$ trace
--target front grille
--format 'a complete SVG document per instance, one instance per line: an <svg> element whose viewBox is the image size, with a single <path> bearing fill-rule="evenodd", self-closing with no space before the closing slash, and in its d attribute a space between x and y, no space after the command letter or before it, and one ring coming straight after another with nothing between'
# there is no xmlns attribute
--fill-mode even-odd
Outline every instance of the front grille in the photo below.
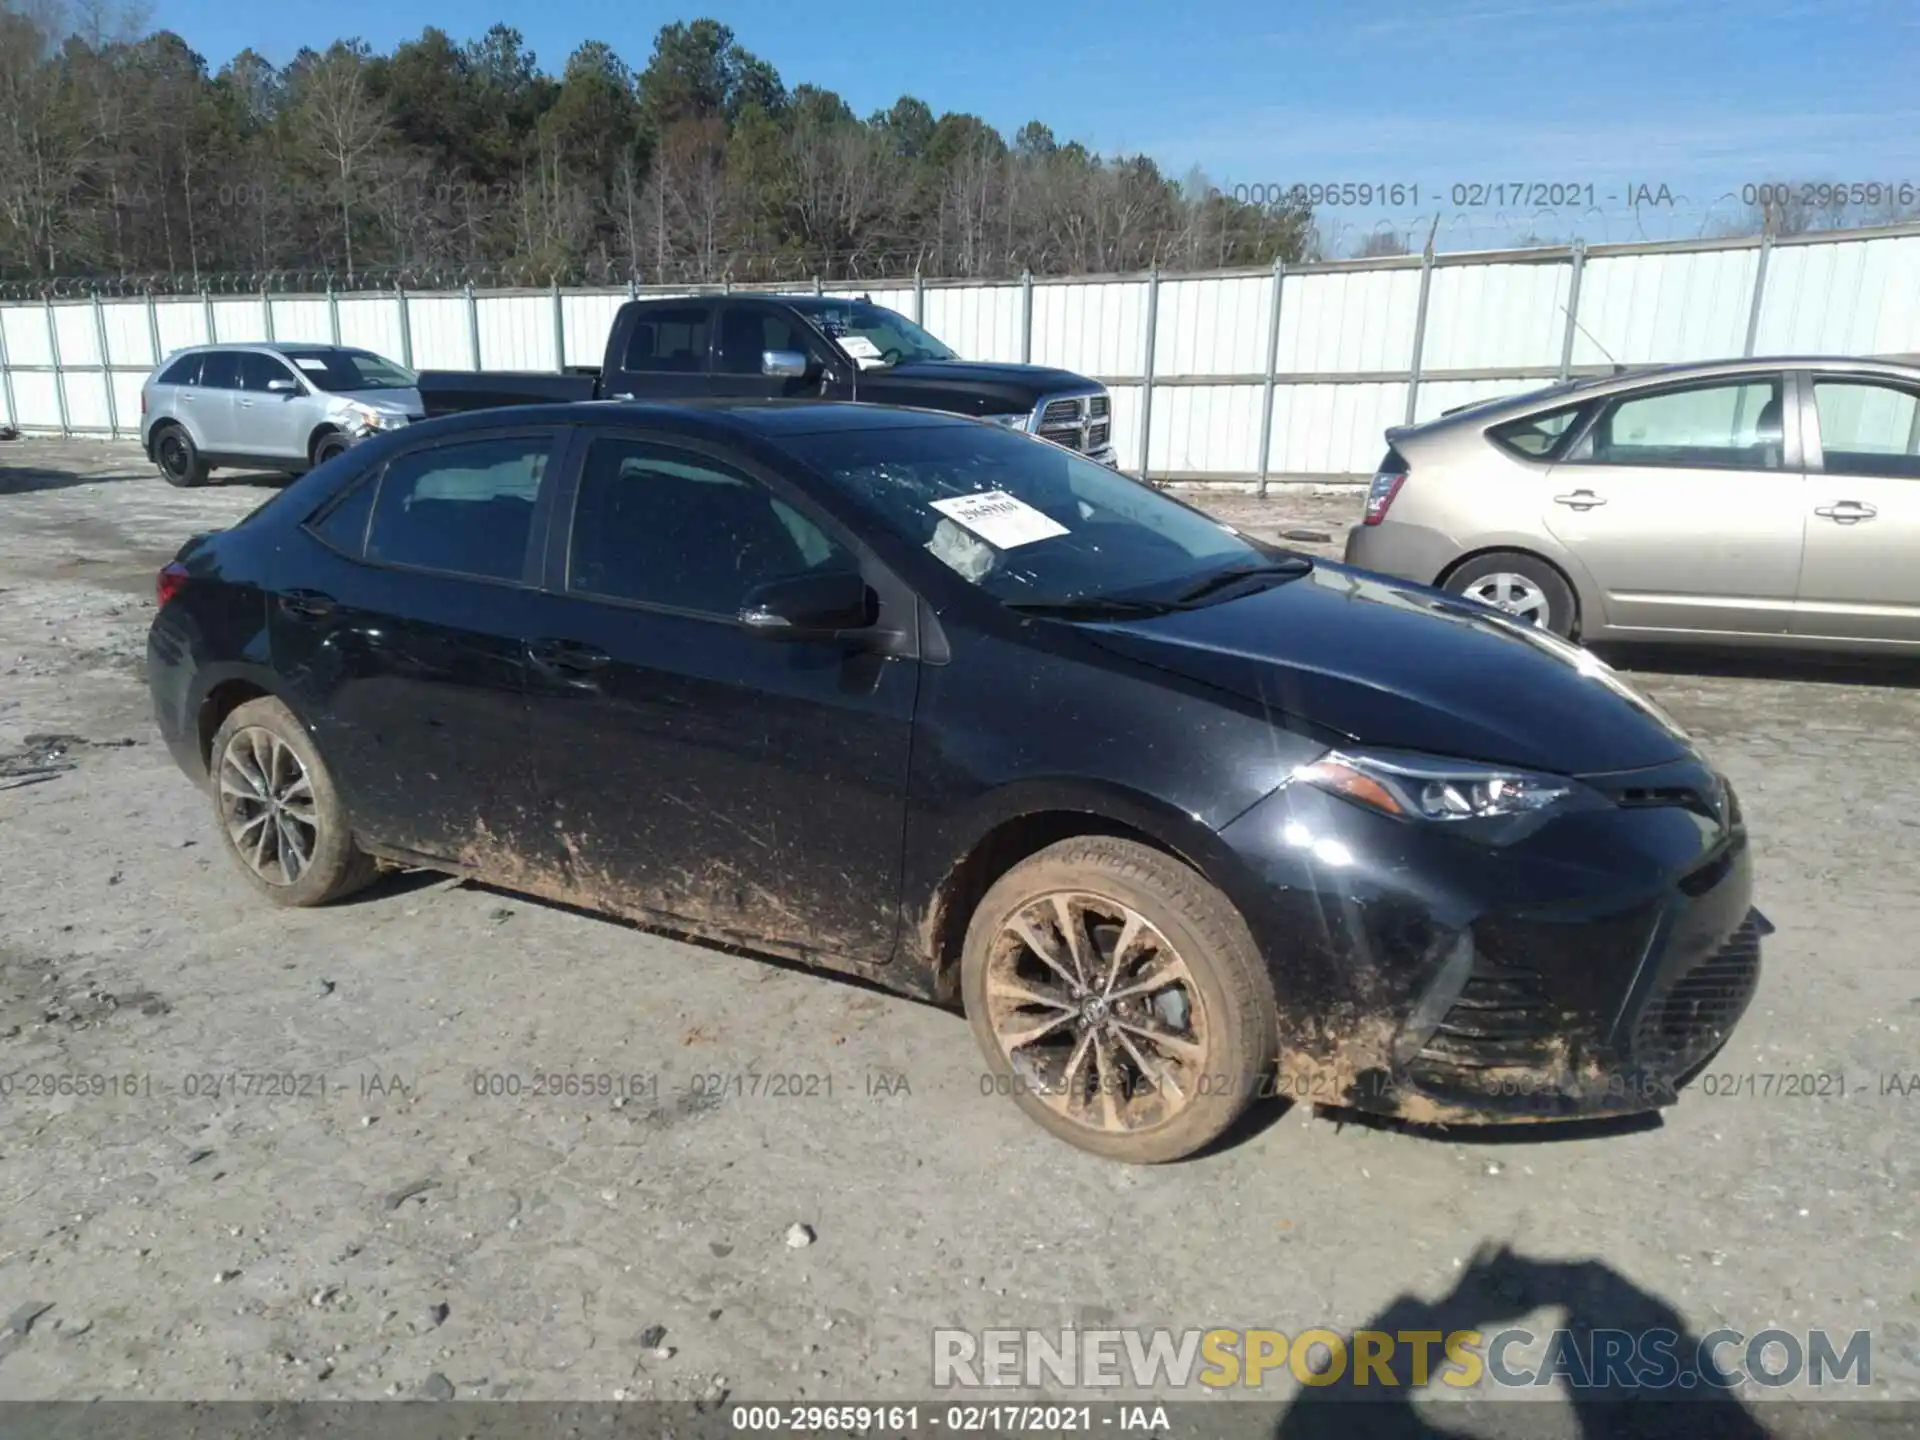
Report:
<svg viewBox="0 0 1920 1440"><path fill-rule="evenodd" d="M1110 400L1107 394L1099 394L1090 398L1088 412L1089 416L1094 419L1103 419L1109 416L1110 410Z"/></svg>
<svg viewBox="0 0 1920 1440"><path fill-rule="evenodd" d="M1410 1066L1410 1076L1416 1083L1440 1092L1467 1094L1499 1093L1504 1071L1549 1069L1555 1060L1561 1021L1539 970L1524 964L1504 962L1480 953L1463 991Z"/></svg>
<svg viewBox="0 0 1920 1440"><path fill-rule="evenodd" d="M1088 449L1099 449L1104 447L1108 444L1110 436L1110 425L1104 422L1090 426L1088 433Z"/></svg>
<svg viewBox="0 0 1920 1440"><path fill-rule="evenodd" d="M1058 424L1077 427L1081 414L1081 402L1077 399L1069 398L1050 401L1043 410L1040 424L1044 427Z"/></svg>
<svg viewBox="0 0 1920 1440"><path fill-rule="evenodd" d="M1751 914L1717 952L1682 972L1648 1002L1635 1025L1633 1043L1635 1056L1642 1062L1677 1074L1706 1058L1723 1043L1747 1007L1757 986L1760 966L1760 929Z"/></svg>

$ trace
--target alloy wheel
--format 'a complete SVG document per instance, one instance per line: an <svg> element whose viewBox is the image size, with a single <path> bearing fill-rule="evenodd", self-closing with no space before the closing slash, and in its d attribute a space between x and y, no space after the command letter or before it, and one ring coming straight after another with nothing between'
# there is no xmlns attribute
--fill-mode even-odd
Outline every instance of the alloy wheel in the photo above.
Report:
<svg viewBox="0 0 1920 1440"><path fill-rule="evenodd" d="M1551 619L1548 597L1537 584L1524 575L1508 572L1497 572L1479 578L1468 585L1464 593L1470 597L1497 608L1516 618L1543 628L1549 628Z"/></svg>
<svg viewBox="0 0 1920 1440"><path fill-rule="evenodd" d="M264 727L251 726L234 731L221 757L218 776L220 811L235 851L246 865L267 884L294 885L312 862L320 840L319 817L310 777L298 754L283 739Z"/></svg>
<svg viewBox="0 0 1920 1440"><path fill-rule="evenodd" d="M169 476L183 477L189 472L190 462L185 441L175 432L169 431L161 440L159 446L159 458L161 466Z"/></svg>
<svg viewBox="0 0 1920 1440"><path fill-rule="evenodd" d="M1082 892L1059 892L1032 899L1007 919L991 946L985 984L990 1027L1017 1080L1068 1121L1104 1134L1127 1133L1159 1125L1179 1113L1201 1091L1211 1050L1204 1006L1190 970L1170 942L1136 910L1106 897Z"/></svg>

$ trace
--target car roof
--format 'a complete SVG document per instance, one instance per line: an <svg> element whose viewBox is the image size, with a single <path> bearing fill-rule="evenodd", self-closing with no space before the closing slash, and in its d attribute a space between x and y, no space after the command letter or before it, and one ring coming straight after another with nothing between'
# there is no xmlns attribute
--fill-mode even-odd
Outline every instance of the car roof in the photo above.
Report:
<svg viewBox="0 0 1920 1440"><path fill-rule="evenodd" d="M857 431L872 431L969 426L978 422L946 412L868 403L806 399L695 398L676 402L614 401L557 402L468 411L423 422L443 433L508 426L561 424L599 428L638 424L666 431L708 436L755 435L770 437ZM422 427L416 424L408 432L418 434Z"/></svg>
<svg viewBox="0 0 1920 1440"><path fill-rule="evenodd" d="M1558 383L1465 406L1437 418L1414 425L1389 428L1387 435L1392 443L1455 429L1477 428L1500 419L1520 416L1590 399L1689 381L1772 374L1785 370L1807 370L1830 374L1876 376L1913 383L1920 382L1920 356L1879 357L1780 355L1723 360L1622 367L1617 373Z"/></svg>

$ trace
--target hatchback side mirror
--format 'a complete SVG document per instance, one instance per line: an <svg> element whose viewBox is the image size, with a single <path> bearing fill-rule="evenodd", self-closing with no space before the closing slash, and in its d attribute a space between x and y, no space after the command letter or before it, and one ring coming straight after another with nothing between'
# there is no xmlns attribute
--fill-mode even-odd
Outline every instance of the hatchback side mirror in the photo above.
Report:
<svg viewBox="0 0 1920 1440"><path fill-rule="evenodd" d="M813 370L812 362L805 352L794 350L765 350L762 355L762 374L772 377L806 379Z"/></svg>
<svg viewBox="0 0 1920 1440"><path fill-rule="evenodd" d="M748 632L768 639L792 641L827 641L853 638L849 632L868 630L877 618L877 597L861 576L850 570L783 578L756 587L748 593L737 616L739 625Z"/></svg>

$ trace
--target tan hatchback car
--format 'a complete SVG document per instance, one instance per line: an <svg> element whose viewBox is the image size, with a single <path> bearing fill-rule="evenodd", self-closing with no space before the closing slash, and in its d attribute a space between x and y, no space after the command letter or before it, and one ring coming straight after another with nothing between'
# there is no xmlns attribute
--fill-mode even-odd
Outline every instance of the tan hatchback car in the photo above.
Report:
<svg viewBox="0 0 1920 1440"><path fill-rule="evenodd" d="M1476 598L1551 630L1589 642L1682 640L1866 651L1920 650L1920 366L1884 361L1809 358L1680 365L1579 381L1468 408L1422 425L1388 430L1389 449L1345 549L1348 563Z"/></svg>

